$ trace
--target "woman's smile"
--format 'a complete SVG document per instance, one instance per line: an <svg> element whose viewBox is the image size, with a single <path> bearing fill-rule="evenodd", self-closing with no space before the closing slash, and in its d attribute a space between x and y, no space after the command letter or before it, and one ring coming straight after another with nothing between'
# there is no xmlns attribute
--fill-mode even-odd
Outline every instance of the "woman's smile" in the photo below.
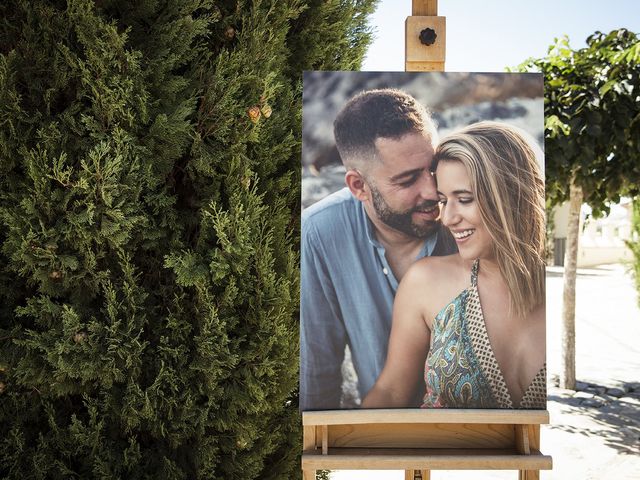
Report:
<svg viewBox="0 0 640 480"><path fill-rule="evenodd" d="M462 243L466 241L475 231L475 229L471 228L472 229L455 230L451 230L451 232L453 236L457 243Z"/></svg>

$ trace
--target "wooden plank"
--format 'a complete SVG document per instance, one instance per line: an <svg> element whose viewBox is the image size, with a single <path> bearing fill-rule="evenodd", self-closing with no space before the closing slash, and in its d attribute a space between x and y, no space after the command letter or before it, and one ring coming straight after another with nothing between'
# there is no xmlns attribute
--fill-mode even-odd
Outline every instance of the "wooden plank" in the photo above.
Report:
<svg viewBox="0 0 640 480"><path fill-rule="evenodd" d="M306 469L308 470L303 470L303 480L315 480L316 478L316 471L314 470L310 470Z"/></svg>
<svg viewBox="0 0 640 480"><path fill-rule="evenodd" d="M321 469L370 470L374 469L455 470L551 470L551 458L541 454L537 451L532 451L532 455L518 455L513 449L468 449L464 450L450 449L332 449L330 455L321 455L317 452L306 453L302 455L302 469Z"/></svg>
<svg viewBox="0 0 640 480"><path fill-rule="evenodd" d="M437 0L412 0L412 16L438 16L438 4Z"/></svg>
<svg viewBox="0 0 640 480"><path fill-rule="evenodd" d="M515 433L515 442L517 451L521 454L530 454L530 450L529 433L528 425L514 425Z"/></svg>
<svg viewBox="0 0 640 480"><path fill-rule="evenodd" d="M498 424L528 424L532 425L547 424L549 420L549 412L545 410L476 409L362 409L355 410L308 411L302 413L302 421L304 426L317 425L338 425L411 423L416 424L441 423L475 423Z"/></svg>
<svg viewBox="0 0 640 480"><path fill-rule="evenodd" d="M322 454L327 456L328 452L328 445L329 447L328 438L328 426L323 424L322 429Z"/></svg>
<svg viewBox="0 0 640 480"><path fill-rule="evenodd" d="M421 470L422 476L422 480L430 480L430 470Z"/></svg>
<svg viewBox="0 0 640 480"><path fill-rule="evenodd" d="M505 448L514 446L514 426L507 424L461 424L437 423L435 424L373 424L351 425L332 425L329 436L328 443L330 447L391 448L395 447L400 448Z"/></svg>
<svg viewBox="0 0 640 480"><path fill-rule="evenodd" d="M446 18L435 16L413 16L407 18L405 24L405 63L428 62L445 63L446 32ZM420 41L420 32L427 28L433 29L437 36L435 42L431 46L423 45Z"/></svg>
<svg viewBox="0 0 640 480"><path fill-rule="evenodd" d="M405 480L414 480L414 471L412 470L405 470Z"/></svg>

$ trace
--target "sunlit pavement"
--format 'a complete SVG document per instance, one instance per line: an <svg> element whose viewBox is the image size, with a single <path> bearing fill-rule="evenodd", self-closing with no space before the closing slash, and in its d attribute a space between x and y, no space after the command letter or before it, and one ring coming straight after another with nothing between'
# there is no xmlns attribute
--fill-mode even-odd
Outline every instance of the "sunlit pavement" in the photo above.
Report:
<svg viewBox="0 0 640 480"><path fill-rule="evenodd" d="M551 425L543 426L540 451L553 457L554 467L552 471L541 471L541 480L640 479L640 313L632 280L622 265L610 265L592 269L578 270L576 301L576 371L580 392L562 390L553 385L553 379L559 375L561 362L561 342L562 268L551 267L547 273L547 356L550 381L548 408L551 416ZM517 479L517 472L511 471L432 471L431 480L484 479ZM337 471L330 474L331 480L404 480L403 471Z"/></svg>

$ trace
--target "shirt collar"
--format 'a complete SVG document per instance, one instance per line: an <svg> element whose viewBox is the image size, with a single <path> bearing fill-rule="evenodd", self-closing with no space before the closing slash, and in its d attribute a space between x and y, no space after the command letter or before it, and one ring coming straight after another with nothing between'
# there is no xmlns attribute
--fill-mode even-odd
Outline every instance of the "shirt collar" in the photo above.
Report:
<svg viewBox="0 0 640 480"><path fill-rule="evenodd" d="M380 242L376 239L374 227L373 223L369 217L364 206L363 202L359 201L360 205L361 213L367 238L370 244L377 248L382 248L384 251L384 248Z"/></svg>

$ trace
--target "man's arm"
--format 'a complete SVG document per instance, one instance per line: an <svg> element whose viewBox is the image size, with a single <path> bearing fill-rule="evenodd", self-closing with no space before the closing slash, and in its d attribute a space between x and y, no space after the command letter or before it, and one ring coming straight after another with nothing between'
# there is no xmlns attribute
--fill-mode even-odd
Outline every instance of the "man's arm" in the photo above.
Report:
<svg viewBox="0 0 640 480"><path fill-rule="evenodd" d="M425 277L415 263L403 278L395 297L393 309L393 320L386 362L384 367L373 388L368 392L362 403L362 408L400 408L415 407L416 394L416 386L425 384L421 381L424 371L424 365L429 349L431 332L424 318L423 302L425 297Z"/></svg>
<svg viewBox="0 0 640 480"><path fill-rule="evenodd" d="M303 226L301 260L301 303L300 307L301 325L301 337L300 410L313 410L336 409L340 407L342 378L341 369L347 337L335 289L327 267L327 257L313 226L308 224ZM337 251L328 254L339 255Z"/></svg>

